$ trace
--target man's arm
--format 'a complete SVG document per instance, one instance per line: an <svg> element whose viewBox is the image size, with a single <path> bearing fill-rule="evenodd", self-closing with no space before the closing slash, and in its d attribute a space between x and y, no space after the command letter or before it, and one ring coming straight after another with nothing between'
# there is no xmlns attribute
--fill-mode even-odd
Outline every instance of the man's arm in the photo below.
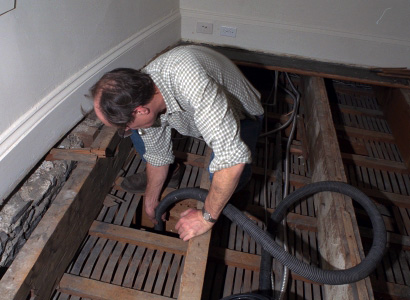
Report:
<svg viewBox="0 0 410 300"><path fill-rule="evenodd" d="M213 179L208 196L207 197L204 205L206 210L211 214L212 218L217 219L220 215L223 209L229 200L236 188L245 165L246 164L238 164L231 167L223 169L214 173ZM193 209L189 209L182 213L181 218L178 222L175 227L179 234L181 239L185 241L202 234L208 231L213 225L213 223L203 220L202 213L200 210Z"/></svg>
<svg viewBox="0 0 410 300"><path fill-rule="evenodd" d="M155 224L157 223L155 219L155 209L159 203L159 199L162 187L167 177L168 172L169 168L169 165L160 166L160 167L153 166L147 162L146 167L147 179L147 183L144 200L144 207L147 214L150 220Z"/></svg>

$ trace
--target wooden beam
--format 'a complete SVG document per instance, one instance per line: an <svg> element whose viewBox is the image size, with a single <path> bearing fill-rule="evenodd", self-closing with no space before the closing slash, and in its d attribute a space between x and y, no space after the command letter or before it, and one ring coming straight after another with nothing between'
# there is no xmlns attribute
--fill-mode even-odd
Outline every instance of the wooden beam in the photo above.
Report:
<svg viewBox="0 0 410 300"><path fill-rule="evenodd" d="M350 137L360 138L368 140L378 141L381 142L394 143L395 141L394 137L391 134L374 131L357 128L343 125L334 125L338 133L344 134Z"/></svg>
<svg viewBox="0 0 410 300"><path fill-rule="evenodd" d="M358 187L363 192L368 196L381 203L389 206L393 204L394 205L398 207L406 208L410 208L410 197L408 196L397 194L379 190L377 189L371 189Z"/></svg>
<svg viewBox="0 0 410 300"><path fill-rule="evenodd" d="M202 296L206 268L211 234L211 230L206 233L189 240L181 282L178 297L179 300L201 299L201 294ZM210 185L209 174L205 169L202 173L200 188L209 189ZM209 165L210 157L212 150L207 148L205 156L206 165ZM198 202L198 208L202 208L203 204L202 202Z"/></svg>
<svg viewBox="0 0 410 300"><path fill-rule="evenodd" d="M88 234L108 239L131 244L162 251L175 253L176 254L185 255L187 247L187 243L181 240L176 238L154 233L112 224L110 224L98 221L93 221Z"/></svg>
<svg viewBox="0 0 410 300"><path fill-rule="evenodd" d="M404 174L408 174L410 173L406 166L403 163L394 161L386 160L365 156L347 153L341 153L342 159L353 163L358 166L368 167L370 168L387 171L395 172Z"/></svg>
<svg viewBox="0 0 410 300"><path fill-rule="evenodd" d="M410 145L409 147L410 139L410 94L408 90L390 89L388 92L383 108L385 115L396 141L396 144L399 149L405 163L410 170Z"/></svg>
<svg viewBox="0 0 410 300"><path fill-rule="evenodd" d="M186 164L187 164L201 168L204 168L205 166L205 156L189 153L178 151L174 151L174 154L176 158L182 161Z"/></svg>
<svg viewBox="0 0 410 300"><path fill-rule="evenodd" d="M95 153L92 153L90 148L67 149L56 148L52 148L46 158L44 159L48 161L61 160L69 160L81 162L94 163L97 161L98 157Z"/></svg>
<svg viewBox="0 0 410 300"><path fill-rule="evenodd" d="M129 288L127 288L95 280L69 274L64 274L60 282L58 290L61 292L79 297L102 300L111 300L115 299L128 300L142 299L151 300L166 300L173 299L166 297L150 293L144 292Z"/></svg>
<svg viewBox="0 0 410 300"><path fill-rule="evenodd" d="M70 262L87 233L90 226L102 207L102 203L112 184L118 172L121 168L130 150L130 140L123 140L115 157L100 159L95 165L80 162L74 170L50 207L0 282L0 288L3 300L20 299L26 299L30 295L35 296L39 299L49 299L63 273ZM105 134L105 138L109 140L109 134Z"/></svg>
<svg viewBox="0 0 410 300"><path fill-rule="evenodd" d="M339 269L345 269L355 266L364 258L364 254L352 201L338 193L321 193L314 195L317 214L319 250L321 254L323 265L329 267L329 265ZM322 78L309 77L302 80L305 105L305 125L307 133L312 173L312 182L327 180L347 182L339 149L339 146L333 122L324 81ZM369 278L353 284L333 286L324 285L326 299L373 299L372 287Z"/></svg>
<svg viewBox="0 0 410 300"><path fill-rule="evenodd" d="M394 245L398 245L402 247L404 251L410 251L410 237L390 232L387 232L387 240L389 244ZM372 240L373 238L373 233L372 229L363 227L360 227L360 232L362 237L366 238L368 240Z"/></svg>
<svg viewBox="0 0 410 300"><path fill-rule="evenodd" d="M301 230L313 231L317 231L317 222L315 217L306 216L290 212L287 215L287 223L289 227L294 228ZM255 205L250 204L246 206L244 213L250 214L258 219L263 221L265 218L265 211L263 207ZM268 214L271 215L274 211L274 209L268 208Z"/></svg>
<svg viewBox="0 0 410 300"><path fill-rule="evenodd" d="M104 126L102 131L98 135L94 141L91 147L91 152L95 154L99 157L113 157L117 148L117 146L121 139L117 133L117 128Z"/></svg>
<svg viewBox="0 0 410 300"><path fill-rule="evenodd" d="M351 114L358 115L362 115L374 117L379 118L384 118L384 115L382 111L376 110L359 107L353 107L348 105L338 104L333 105L335 106L331 106L338 108L341 112Z"/></svg>
<svg viewBox="0 0 410 300"><path fill-rule="evenodd" d="M316 76L340 80L354 81L359 83L384 86L388 86L402 88L410 88L410 84L409 80L396 78L392 78L380 76L375 72L368 68L358 67L334 63L321 62L316 60L305 59L293 56L287 56L258 52L237 48L231 48L224 46L211 46L216 50L224 54L239 65L293 73L308 76ZM180 43L185 44L186 42Z"/></svg>

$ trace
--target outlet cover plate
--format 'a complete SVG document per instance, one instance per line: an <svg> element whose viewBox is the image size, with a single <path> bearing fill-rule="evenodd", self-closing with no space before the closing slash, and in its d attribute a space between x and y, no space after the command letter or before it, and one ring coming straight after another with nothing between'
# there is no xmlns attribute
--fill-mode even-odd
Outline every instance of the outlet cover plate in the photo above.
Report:
<svg viewBox="0 0 410 300"><path fill-rule="evenodd" d="M220 35L222 36L226 36L235 38L236 36L237 28L235 27L221 26L220 29Z"/></svg>
<svg viewBox="0 0 410 300"><path fill-rule="evenodd" d="M211 23L201 22L197 22L196 32L199 33L208 34L212 34L213 32L213 24Z"/></svg>

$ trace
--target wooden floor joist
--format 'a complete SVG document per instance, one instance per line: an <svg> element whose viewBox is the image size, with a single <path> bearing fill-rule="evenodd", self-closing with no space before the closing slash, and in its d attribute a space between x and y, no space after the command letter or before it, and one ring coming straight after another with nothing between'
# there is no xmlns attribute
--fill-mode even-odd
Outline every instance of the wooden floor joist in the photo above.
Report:
<svg viewBox="0 0 410 300"><path fill-rule="evenodd" d="M311 77L304 80L303 85L303 93L305 101L306 117L306 128L309 138L309 152L311 156L313 168L312 175L312 182L326 180L347 182L340 153L335 129L331 119L331 112L323 79ZM325 263L341 269L349 268L356 265L363 259L364 255L352 202L343 200L342 195L332 193L325 198L322 193L315 195L318 214L317 218L319 246L320 252ZM338 286L325 286L326 295L327 299L374 299L370 281L366 279L353 284ZM318 147L322 151L317 151Z"/></svg>

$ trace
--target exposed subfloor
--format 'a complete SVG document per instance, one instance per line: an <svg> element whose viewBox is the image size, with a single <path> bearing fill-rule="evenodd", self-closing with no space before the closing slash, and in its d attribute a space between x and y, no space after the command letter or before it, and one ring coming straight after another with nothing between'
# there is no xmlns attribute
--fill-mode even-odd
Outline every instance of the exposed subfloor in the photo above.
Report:
<svg viewBox="0 0 410 300"><path fill-rule="evenodd" d="M375 292L381 299L387 299L388 295L397 297L410 296L410 245L409 241L410 227L410 180L409 171L404 164L387 122L379 105L374 89L369 86L356 87L345 83L336 82L332 84L329 81L330 94L334 97L329 97L333 112L333 118L336 127L346 174L350 184L360 189L373 198L383 216L389 236L390 243L387 252L377 270L371 277L372 285ZM364 249L368 250L370 246L372 233L369 221L358 206L356 211Z"/></svg>
<svg viewBox="0 0 410 300"><path fill-rule="evenodd" d="M90 299L112 292L120 298L131 289L146 293L138 295L143 299L158 299L177 298L184 264L186 246L171 231L165 236L154 233L151 228L142 226L142 194L130 194L122 191L118 184L122 177L143 171L145 166L139 157L133 153L106 199L105 204L77 255L68 268L52 299ZM361 189L375 200L384 217L389 234L389 251L371 279L376 299L391 299L385 296L399 297L409 291L410 279L409 264L410 260L408 236L410 232L409 208L410 182L409 172L403 163L372 89L367 86L352 86L346 83L328 82L327 87L346 172L349 183ZM251 238L233 223L224 217L218 221L213 230L203 289L202 299L220 299L225 296L259 290L259 268L261 249ZM253 169L254 173L251 181L244 191L232 201L249 215L260 227L264 227L264 203L265 187L268 196L266 206L271 212L281 199L284 190L276 181L283 176L283 165L277 163L284 155L286 131L281 139L280 146L274 137L267 139L268 144L265 150L264 138L260 141ZM295 206L288 216L288 241L291 253L306 262L321 266L316 230L315 200L311 197ZM185 138L175 134L174 147L177 158L190 154L180 187L199 187L202 176L208 176L202 159L205 155L206 144L198 139ZM310 182L310 172L303 141L303 126L299 126L296 138L290 150L290 192ZM323 285L310 282L291 272L288 290L287 299L324 299ZM268 106L267 113L270 129L279 120L287 117L293 106L292 100L281 92L278 96L278 106ZM370 248L372 234L367 217L358 206L356 211L364 249ZM278 290L281 280L282 266L274 260L274 289ZM263 100L272 98L269 88L263 92ZM302 101L300 125L303 125L303 105ZM267 176L265 181L265 164ZM297 84L298 78L293 78Z"/></svg>

